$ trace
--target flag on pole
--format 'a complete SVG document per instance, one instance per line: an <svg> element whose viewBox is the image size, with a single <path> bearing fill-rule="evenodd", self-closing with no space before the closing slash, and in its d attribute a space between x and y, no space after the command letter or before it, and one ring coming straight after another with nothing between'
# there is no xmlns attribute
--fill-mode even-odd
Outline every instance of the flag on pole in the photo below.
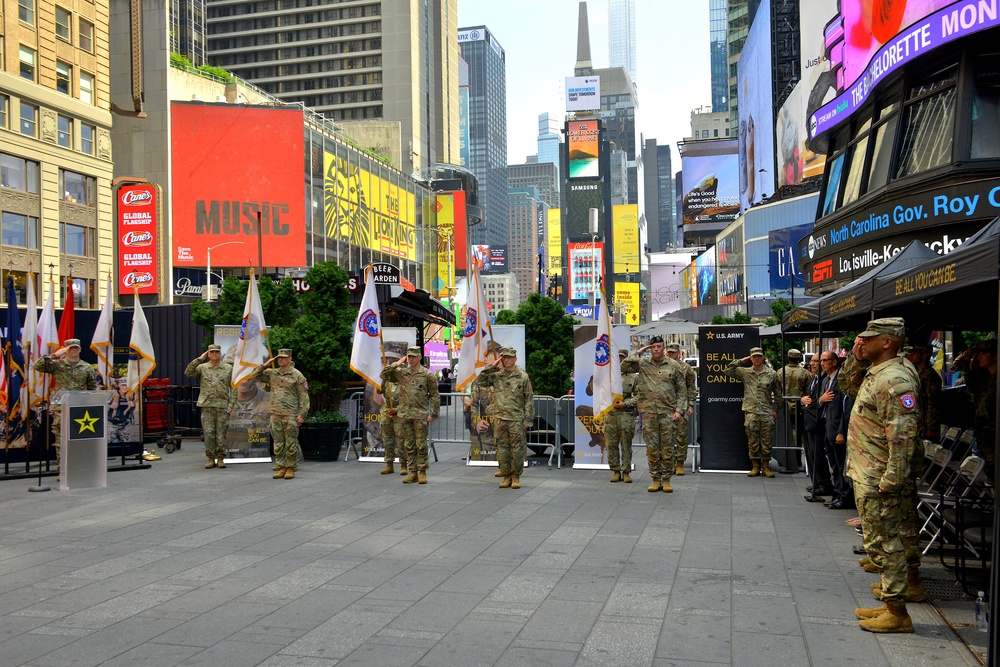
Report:
<svg viewBox="0 0 1000 667"><path fill-rule="evenodd" d="M138 396L143 382L151 375L156 366L155 356L152 344L147 322L142 309L137 290L136 290L134 303L133 324L129 346L130 350L127 379L127 389Z"/></svg>
<svg viewBox="0 0 1000 667"><path fill-rule="evenodd" d="M250 280L241 327L234 358L231 380L231 386L236 387L249 378L252 373L262 362L266 361L269 355L265 344L266 326L253 268L250 268Z"/></svg>
<svg viewBox="0 0 1000 667"><path fill-rule="evenodd" d="M460 391L467 385L472 382L485 366L489 340L492 336L489 307L485 299L478 268L474 266L469 284L466 311L462 327L462 345L456 370L456 391Z"/></svg>
<svg viewBox="0 0 1000 667"><path fill-rule="evenodd" d="M30 407L35 407L48 398L47 388L51 387L52 381L51 375L34 370L37 363L42 357L55 351L61 346L59 342L54 309L54 301L55 283L50 280L50 290L38 321L38 325L32 346L32 362L29 373L30 385Z"/></svg>
<svg viewBox="0 0 1000 667"><path fill-rule="evenodd" d="M26 316L20 338L22 352L22 382L19 390L24 394L28 394L31 383L23 380L28 377L28 371L33 365L35 360L41 356L38 351L35 342L38 325L38 311L33 273L27 272L26 304ZM23 394L21 399L23 405L29 405L29 401Z"/></svg>
<svg viewBox="0 0 1000 667"><path fill-rule="evenodd" d="M350 368L369 383L377 387L381 387L380 373L383 367L383 356L380 313L372 271L368 269L365 289L354 329Z"/></svg>
<svg viewBox="0 0 1000 667"><path fill-rule="evenodd" d="M8 276L7 287L7 318L6 323L7 339L4 347L7 420L7 439L8 445L13 440L12 436L18 432L18 426L22 418L21 388L24 376L24 360L21 343L18 339L21 328L17 305L17 298L12 277Z"/></svg>
<svg viewBox="0 0 1000 667"><path fill-rule="evenodd" d="M111 381L114 354L113 343L113 314L112 291L112 280L110 274L107 279L106 297L101 314L97 323L90 347L97 357L97 370L104 388L112 388Z"/></svg>
<svg viewBox="0 0 1000 667"><path fill-rule="evenodd" d="M73 287L73 280L70 276L67 280L67 292L65 305L59 321L57 340L60 348L66 340L76 338L75 331L75 293Z"/></svg>
<svg viewBox="0 0 1000 667"><path fill-rule="evenodd" d="M595 418L601 418L611 410L615 401L622 400L622 384L620 368L620 361L612 337L612 329L610 317L610 308L603 307L598 317L598 325L597 336L595 343L595 363L593 377L593 410ZM601 303L607 305L602 286L601 290Z"/></svg>

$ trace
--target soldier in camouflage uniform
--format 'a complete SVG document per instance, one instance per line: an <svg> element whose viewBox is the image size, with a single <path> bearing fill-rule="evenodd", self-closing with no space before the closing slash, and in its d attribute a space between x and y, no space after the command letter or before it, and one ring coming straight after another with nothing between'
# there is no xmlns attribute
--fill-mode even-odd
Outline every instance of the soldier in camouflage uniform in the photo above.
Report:
<svg viewBox="0 0 1000 667"><path fill-rule="evenodd" d="M256 368L248 381L262 381L270 395L269 409L270 423L277 469L273 475L274 479L294 479L300 452L298 438L299 428L308 414L310 406L307 381L301 372L294 368L291 349L281 348L277 355ZM277 359L278 368L267 368Z"/></svg>
<svg viewBox="0 0 1000 667"><path fill-rule="evenodd" d="M524 431L530 427L534 418L533 391L528 374L516 364L517 356L514 347L500 347L500 359L483 370L479 378L485 386L491 386L494 391L490 411L493 421L498 463L504 478L498 488L520 489L520 476L523 469L526 447Z"/></svg>
<svg viewBox="0 0 1000 667"><path fill-rule="evenodd" d="M996 440L996 385L997 363L997 341L994 336L979 343L973 348L967 350L955 360L955 367L962 371L966 387L972 395L974 404L973 429L979 454L985 460L985 473L990 482L994 483Z"/></svg>
<svg viewBox="0 0 1000 667"><path fill-rule="evenodd" d="M621 364L621 373L637 373L638 410L643 422L643 435L646 445L651 482L647 492L672 492L670 479L675 469L674 460L674 432L688 407L686 382L681 364L667 357L662 336L653 336L648 345L627 357ZM652 353L648 359L641 356L648 350Z"/></svg>
<svg viewBox="0 0 1000 667"><path fill-rule="evenodd" d="M794 406L806 392L807 387L812 377L809 371L802 367L802 351L793 348L787 351L787 363L777 374L776 383L781 395L784 399L784 408L790 417L793 443L799 447L805 447L804 443L799 442L798 435L801 418L798 411Z"/></svg>
<svg viewBox="0 0 1000 667"><path fill-rule="evenodd" d="M622 398L614 402L613 409L604 416L605 441L607 449L609 466L613 473L610 482L615 483L619 482L632 483L631 476L632 445L635 426L635 418L637 375L633 373L622 373ZM623 348L618 351L620 361L628 357L629 351Z"/></svg>
<svg viewBox="0 0 1000 667"><path fill-rule="evenodd" d="M186 377L200 379L200 390L197 405L201 410L201 421L206 455L208 459L205 468L225 468L225 446L229 415L232 410L233 394L231 385L232 373L232 365L221 361L221 347L216 344L208 345L208 350L190 362L185 370Z"/></svg>
<svg viewBox="0 0 1000 667"><path fill-rule="evenodd" d="M920 416L919 437L934 442L938 442L940 435L939 399L943 384L941 377L930 363L932 349L929 345L912 345L907 351L906 357L917 370L920 384L919 398Z"/></svg>
<svg viewBox="0 0 1000 667"><path fill-rule="evenodd" d="M744 386L743 412L745 413L745 427L752 467L747 476L754 477L762 473L767 478L775 477L770 468L771 449L774 435L774 425L780 403L780 389L777 384L775 371L764 363L763 348L755 347L750 350L750 355L741 359L733 359L725 370L725 374L740 380ZM752 363L751 368L741 367L740 363Z"/></svg>
<svg viewBox="0 0 1000 667"><path fill-rule="evenodd" d="M377 398L374 400L378 403L381 398L381 407L379 415L380 436L384 447L384 461L386 465L379 474L392 474L394 470L393 464L396 457L400 459L402 475L408 474L406 453L403 444L403 430L398 416L399 388L393 382L383 381L382 386L376 389Z"/></svg>
<svg viewBox="0 0 1000 667"><path fill-rule="evenodd" d="M63 395L66 391L74 391L93 390L97 389L96 373L93 367L80 359L81 344L79 339L72 338L65 341L63 347L51 354L45 355L35 363L34 369L39 372L52 374L55 386L50 398L51 431L55 439L57 468L61 461L61 406Z"/></svg>
<svg viewBox="0 0 1000 667"><path fill-rule="evenodd" d="M697 399L696 374L693 368L682 359L679 345L675 343L669 343L666 348L668 357L680 363L684 371L687 394L687 409L682 414L682 418L675 430L675 475L684 476L684 466L688 453L688 441L691 417L694 412L694 406Z"/></svg>
<svg viewBox="0 0 1000 667"><path fill-rule="evenodd" d="M471 449L473 453L478 452L479 460L484 460L485 456L496 456L496 447L490 407L494 392L493 386L484 384L478 375L470 385L469 395L463 399L466 415L466 424L470 431ZM500 346L494 341L490 341L484 361L487 366L494 364L499 357ZM493 476L497 477L504 477L502 471L498 469Z"/></svg>
<svg viewBox="0 0 1000 667"><path fill-rule="evenodd" d="M406 484L416 483L427 484L428 450L427 438L429 424L438 416L440 409L440 396L435 376L426 368L421 365L422 353L420 347L412 346L407 349L407 356L392 365L386 367L381 374L381 381L395 383L399 388L398 409L397 416L401 427L409 474L402 482ZM397 432L397 444L401 438Z"/></svg>
<svg viewBox="0 0 1000 667"><path fill-rule="evenodd" d="M855 611L862 629L873 632L913 632L912 621L906 610L910 579L901 529L903 510L919 423L919 383L914 367L898 354L905 334L903 318L883 318L869 322L867 328L857 336L841 382L853 391L857 386L857 398L849 421L847 474L854 482L855 501L861 518L866 550L881 567L880 598L886 605L873 609L860 608Z"/></svg>

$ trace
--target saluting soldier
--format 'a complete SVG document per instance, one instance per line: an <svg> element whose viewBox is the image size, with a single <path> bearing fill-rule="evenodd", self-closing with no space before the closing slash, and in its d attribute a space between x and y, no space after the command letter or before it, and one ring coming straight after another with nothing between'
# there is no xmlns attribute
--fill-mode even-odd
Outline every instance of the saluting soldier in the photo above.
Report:
<svg viewBox="0 0 1000 667"><path fill-rule="evenodd" d="M197 405L201 410L201 421L206 455L209 461L204 465L206 469L227 467L224 461L228 423L233 401L231 382L232 376L232 365L221 361L221 346L212 343L204 353L190 362L185 370L185 376L200 380L200 389Z"/></svg>
<svg viewBox="0 0 1000 667"><path fill-rule="evenodd" d="M384 368L381 374L381 381L393 383L399 387L399 393L397 413L398 424L402 429L402 439L405 450L409 475L402 481L406 484L416 483L427 484L428 450L427 438L429 424L438 416L440 409L440 397L436 377L420 363L423 356L419 346L409 346L405 357L397 362ZM401 438L397 432L397 444Z"/></svg>
<svg viewBox="0 0 1000 667"><path fill-rule="evenodd" d="M780 399L780 389L777 385L775 372L764 361L763 348L755 347L750 350L749 356L731 361L725 370L726 375L740 379L744 386L743 410L745 414L745 426L752 467L747 476L754 477L762 473L766 477L770 478L775 476L770 469L770 461L774 430L774 426ZM740 363L752 363L751 368L741 367Z"/></svg>
<svg viewBox="0 0 1000 667"><path fill-rule="evenodd" d="M479 376L484 386L491 386L494 391L490 409L492 417L499 471L504 477L498 488L520 489L520 476L523 469L526 449L525 430L530 428L534 417L533 390L527 373L516 365L517 353L513 347L500 347L500 358L492 365L485 368Z"/></svg>
<svg viewBox="0 0 1000 667"><path fill-rule="evenodd" d="M788 412L791 429L792 441L795 446L804 446L804 443L800 443L798 437L799 427L802 421L802 416L796 406L806 391L812 377L809 371L801 365L803 355L800 350L793 348L787 351L787 364L777 372L777 387L783 400L784 408ZM793 461L797 461L799 455L795 452Z"/></svg>
<svg viewBox="0 0 1000 667"><path fill-rule="evenodd" d="M61 412L63 395L68 391L96 390L97 386L95 370L90 364L80 359L81 344L79 339L74 338L64 341L64 345L53 353L45 355L35 363L34 370L52 375L55 387L50 397L50 413L52 420L51 426L56 445L56 462L58 467L61 460Z"/></svg>
<svg viewBox="0 0 1000 667"><path fill-rule="evenodd" d="M307 381L303 374L294 367L291 349L281 348L277 355L256 368L247 382L262 381L270 395L269 409L270 425L276 460L276 469L273 479L293 479L296 473L300 449L298 439L299 428L308 414L310 406ZM277 361L278 368L267 368L273 361Z"/></svg>
<svg viewBox="0 0 1000 667"><path fill-rule="evenodd" d="M487 455L496 455L496 447L493 427L490 423L492 419L490 408L494 392L494 388L490 385L484 384L480 379L478 375L471 383L468 397L463 398L466 415L466 420L474 450L477 450L481 461ZM487 353L484 360L487 366L494 364L499 357L500 346L492 340L488 345ZM502 471L498 469L493 476L504 477Z"/></svg>
<svg viewBox="0 0 1000 667"><path fill-rule="evenodd" d="M662 336L653 336L647 345L629 356L621 362L621 372L626 373L637 373L638 410L643 422L643 435L646 445L648 463L652 481L647 491L672 493L670 479L675 469L674 460L674 433L688 407L686 382L680 363L666 356L664 342ZM647 351L652 352L649 358L641 357Z"/></svg>
<svg viewBox="0 0 1000 667"><path fill-rule="evenodd" d="M682 412L682 418L675 428L675 447L674 451L675 457L675 475L684 476L684 465L688 455L690 419L694 411L694 405L697 399L696 373L693 368L682 359L679 344L671 342L666 346L667 356L679 363L683 369L687 394L687 409Z"/></svg>
<svg viewBox="0 0 1000 667"><path fill-rule="evenodd" d="M402 429L398 415L399 389L397 385L389 381L383 381L382 386L376 389L375 402L381 404L379 419L380 435L384 448L384 461L386 465L379 473L385 475L394 473L394 460L398 455L401 465L401 474L408 474L406 453L403 444L403 436Z"/></svg>
<svg viewBox="0 0 1000 667"><path fill-rule="evenodd" d="M609 466L613 473L610 482L615 483L619 482L632 483L630 475L635 421L637 374L622 372L622 398L615 401L612 410L605 415L604 420L605 440L607 449ZM628 357L629 351L623 348L618 351L620 361Z"/></svg>

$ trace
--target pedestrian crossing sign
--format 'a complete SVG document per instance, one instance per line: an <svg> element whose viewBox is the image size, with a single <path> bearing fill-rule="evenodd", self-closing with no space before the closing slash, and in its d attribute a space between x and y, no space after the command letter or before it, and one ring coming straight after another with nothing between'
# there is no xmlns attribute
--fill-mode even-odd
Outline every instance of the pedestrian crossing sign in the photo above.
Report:
<svg viewBox="0 0 1000 667"><path fill-rule="evenodd" d="M70 406L69 411L69 425L68 440L86 440L103 439L105 435L105 418L104 411L101 407L89 406Z"/></svg>

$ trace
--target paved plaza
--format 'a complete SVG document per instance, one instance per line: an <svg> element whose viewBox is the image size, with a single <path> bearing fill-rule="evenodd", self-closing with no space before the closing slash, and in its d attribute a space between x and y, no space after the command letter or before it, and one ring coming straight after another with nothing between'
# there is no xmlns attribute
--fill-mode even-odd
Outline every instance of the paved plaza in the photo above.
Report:
<svg viewBox="0 0 1000 667"><path fill-rule="evenodd" d="M519 490L498 490L493 468L465 467L460 447L440 445L426 486L402 485L400 475L380 476L378 463L303 463L295 480L271 480L270 464L230 465L226 470L204 470L200 442L191 441L147 470L110 473L108 489L28 494L32 481L10 480L0 483L0 665L7 667L159 666L267 667L539 665L865 665L976 665L987 636L972 629L972 603L966 600L909 606L916 634L876 636L859 630L853 612L856 606L878 606L868 590L874 576L861 571L850 548L860 541L844 520L853 514L802 501L807 481L803 474L751 479L741 474L690 474L674 478L674 494L648 493L643 449L637 448L635 484L609 484L609 472L528 467ZM927 568L939 589L950 587L948 572Z"/></svg>

